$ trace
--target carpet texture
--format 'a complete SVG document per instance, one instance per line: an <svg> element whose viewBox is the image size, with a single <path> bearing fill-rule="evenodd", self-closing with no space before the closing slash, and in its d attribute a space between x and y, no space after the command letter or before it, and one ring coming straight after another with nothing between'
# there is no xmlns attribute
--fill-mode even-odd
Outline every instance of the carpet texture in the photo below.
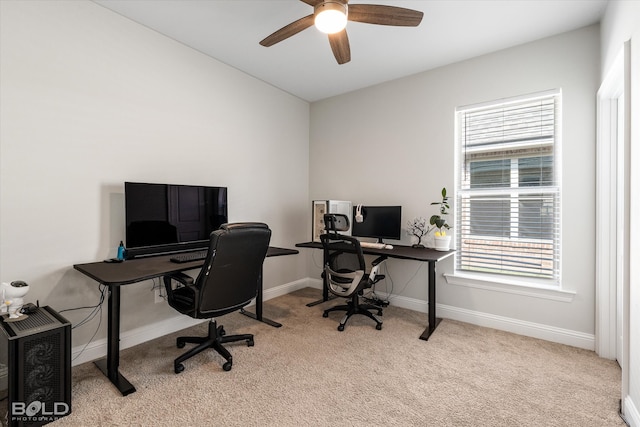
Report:
<svg viewBox="0 0 640 427"><path fill-rule="evenodd" d="M343 333L336 330L341 313L331 313L328 319L322 317L322 310L342 301L333 300L314 307L304 305L321 297L319 290L308 288L264 302L264 316L283 323L282 328L274 328L237 313L218 318L228 334L254 333L255 347L241 343L227 344L234 358L233 370L222 371L223 359L213 351L207 351L185 362L185 371L177 375L173 371L173 359L189 348L176 349L175 338L181 335L206 335L206 323L121 351L120 371L138 388L135 393L123 398L91 362L73 368L72 414L55 422L52 426L202 426L373 426L625 426L618 414L622 374L616 362L600 358L593 352L445 319L428 342L418 338L426 326L426 314L395 307L385 308L383 330L376 330L374 322L363 316L351 317Z"/></svg>

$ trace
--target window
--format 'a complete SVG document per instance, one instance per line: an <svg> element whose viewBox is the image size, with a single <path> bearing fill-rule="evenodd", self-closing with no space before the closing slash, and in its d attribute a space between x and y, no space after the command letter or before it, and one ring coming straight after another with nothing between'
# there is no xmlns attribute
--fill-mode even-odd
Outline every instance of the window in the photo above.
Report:
<svg viewBox="0 0 640 427"><path fill-rule="evenodd" d="M560 257L560 193L558 164L560 92L555 91L458 109L456 113L459 154L459 172L456 196L456 271L476 274L493 274L541 280L548 285L559 285Z"/></svg>

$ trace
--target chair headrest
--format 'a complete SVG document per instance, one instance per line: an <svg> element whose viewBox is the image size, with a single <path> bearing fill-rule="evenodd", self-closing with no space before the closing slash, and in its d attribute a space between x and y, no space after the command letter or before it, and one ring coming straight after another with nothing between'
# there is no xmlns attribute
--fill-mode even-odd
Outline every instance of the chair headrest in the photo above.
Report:
<svg viewBox="0 0 640 427"><path fill-rule="evenodd" d="M324 215L324 222L326 231L345 231L349 230L349 219L346 215L342 214L329 213Z"/></svg>
<svg viewBox="0 0 640 427"><path fill-rule="evenodd" d="M229 231L247 229L254 229L258 228L263 229L269 229L268 225L264 223L254 222L240 222L236 223L226 223L221 225L220 228L221 229Z"/></svg>

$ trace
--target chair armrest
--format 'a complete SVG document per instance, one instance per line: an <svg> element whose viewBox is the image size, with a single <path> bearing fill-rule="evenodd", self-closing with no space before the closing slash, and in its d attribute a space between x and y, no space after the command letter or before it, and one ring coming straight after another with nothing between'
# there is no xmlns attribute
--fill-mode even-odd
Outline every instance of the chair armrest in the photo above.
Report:
<svg viewBox="0 0 640 427"><path fill-rule="evenodd" d="M198 296L199 294L194 284L194 279L190 276L182 272L178 272L163 276L163 279L166 291L167 298L169 305L173 306L175 300L174 293L174 289L172 285L172 279L188 288L193 288L193 294L195 303L198 303ZM196 307L198 305L193 305Z"/></svg>
<svg viewBox="0 0 640 427"><path fill-rule="evenodd" d="M370 275L369 278L369 284L372 285L380 281L381 280L385 279L386 276L384 275L380 275L376 274L374 275Z"/></svg>
<svg viewBox="0 0 640 427"><path fill-rule="evenodd" d="M383 256L380 256L374 260L372 261L371 265L374 267L385 261L388 257L385 255L381 255Z"/></svg>
<svg viewBox="0 0 640 427"><path fill-rule="evenodd" d="M194 279L190 276L182 272L177 272L165 276L165 284L167 281L166 277L170 280L174 280L186 286L193 285L194 281Z"/></svg>
<svg viewBox="0 0 640 427"><path fill-rule="evenodd" d="M381 280L385 278L385 277L386 276L377 274L381 263L385 261L388 257L384 255L377 258L371 263L372 267L372 268L369 274L369 284L374 284Z"/></svg>

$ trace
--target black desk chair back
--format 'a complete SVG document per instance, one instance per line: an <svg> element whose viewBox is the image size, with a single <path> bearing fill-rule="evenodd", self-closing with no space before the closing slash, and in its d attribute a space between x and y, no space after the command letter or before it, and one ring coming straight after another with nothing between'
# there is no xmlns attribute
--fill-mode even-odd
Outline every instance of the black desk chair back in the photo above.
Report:
<svg viewBox="0 0 640 427"><path fill-rule="evenodd" d="M345 315L339 324L338 330L343 331L346 323L350 317L356 314L362 314L376 321L376 329L381 330L383 321L377 316L382 316L382 308L376 305L360 303L360 298L364 289L369 288L386 276L376 274L380 264L387 258L382 256L373 261L371 270L367 275L365 259L360 243L356 238L338 233L349 229L349 220L346 215L338 214L324 214L326 233L320 236L324 254L324 266L323 277L330 292L336 296L349 298L348 304L330 308L324 311L323 317L328 317L328 313L335 311L346 311ZM370 310L378 311L376 316Z"/></svg>
<svg viewBox="0 0 640 427"><path fill-rule="evenodd" d="M174 369L177 374L184 370L183 361L211 347L226 359L223 368L226 372L232 368L232 356L222 344L245 340L250 347L254 344L253 335L249 334L226 336L223 326L218 326L214 318L239 310L249 304L257 295L258 287L262 272L262 266L269 246L271 231L265 223L237 223L222 225L220 229L211 233L207 256L204 264L196 280L181 272L163 277L169 305L178 311L193 318L209 318L209 332L207 337L179 337L176 344L180 349L187 343L195 343L199 345L174 360ZM174 288L172 280L179 282L178 286Z"/></svg>

